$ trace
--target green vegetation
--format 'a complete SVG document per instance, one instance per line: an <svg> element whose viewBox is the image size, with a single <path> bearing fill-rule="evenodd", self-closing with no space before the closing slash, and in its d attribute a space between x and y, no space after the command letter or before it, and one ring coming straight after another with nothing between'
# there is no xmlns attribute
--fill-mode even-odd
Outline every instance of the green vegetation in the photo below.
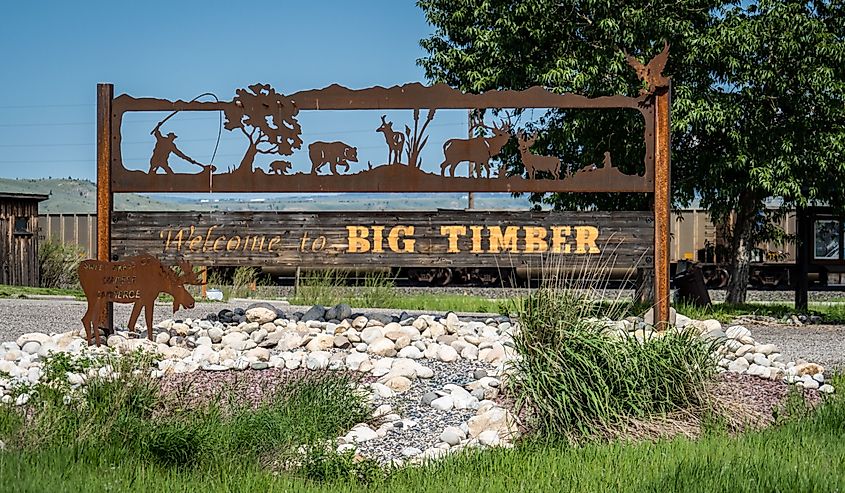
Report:
<svg viewBox="0 0 845 493"><path fill-rule="evenodd" d="M680 0L669 3L627 2L622 6L610 2L564 0L488 1L419 0L419 4L434 32L420 43L428 54L419 61L429 79L472 93L543 86L556 93L573 92L592 97L620 94L635 96L645 85L629 65L625 51L646 63L663 49L665 40L671 47L664 74L672 78L672 197L679 206L697 198L726 236L731 269L730 302L744 302L753 245L759 241L786 239L773 222L782 211L767 211L766 198L781 197L784 209L819 201L845 208L845 190L835 178L845 172L845 137L841 123L845 117L845 72L841 69L845 54L845 7L840 1L762 0L748 2ZM539 118L521 113L522 124L540 133L536 148L580 169L602 162L602 153L608 151L623 172L632 174L638 167L624 164L641 161L643 123L640 115L624 111L563 109L546 112ZM567 210L648 210L648 194L560 194L532 194L531 201ZM499 155L510 173L523 175L525 171L513 142Z"/></svg>
<svg viewBox="0 0 845 493"><path fill-rule="evenodd" d="M25 451L8 447L0 455L0 490L20 492L127 491L218 492L261 491L345 492L350 491L413 492L471 491L486 492L526 491L632 492L653 491L701 492L728 491L756 493L760 491L842 491L845 487L845 476L837 473L845 456L845 400L839 395L829 398L813 414L784 420L778 426L734 437L716 430L697 440L684 438L638 442L588 443L577 447L560 442L526 441L514 448L462 454L423 467L398 470L386 475L373 470L371 463L357 463L348 456L310 454L300 472L276 474L250 452L238 452L228 457L217 456L215 448L201 450L213 454L213 459L176 467L146 459L111 446L95 449L78 444L60 447L32 446ZM259 436L254 446L272 453L273 448ZM10 424L4 421L0 426L4 441ZM841 377L833 385L845 384Z"/></svg>
<svg viewBox="0 0 845 493"><path fill-rule="evenodd" d="M62 242L50 238L40 244L38 250L38 258L40 273L40 283L42 287L51 288L79 288L78 266L85 258L85 251L77 245Z"/></svg>
<svg viewBox="0 0 845 493"><path fill-rule="evenodd" d="M607 434L629 419L645 418L680 411L701 411L706 401L706 385L715 373L715 362L712 355L717 342L703 342L696 334L671 331L661 337L639 339L613 333L593 316L606 313L604 308L570 292L540 289L518 303L517 312L523 328L514 338L515 348L521 357L513 362L513 376L508 382L518 407L528 407L531 427L549 437L593 438Z"/></svg>
<svg viewBox="0 0 845 493"><path fill-rule="evenodd" d="M288 300L295 305L312 305L317 304L329 306L344 302L356 308L383 308L401 310L417 310L498 313L502 310L504 300L490 299L471 295L449 294L428 294L410 295L399 293L395 288L394 279L387 274L379 273L369 273L356 284L350 285L349 275L344 272L327 270L308 273L302 279L296 294Z"/></svg>
<svg viewBox="0 0 845 493"><path fill-rule="evenodd" d="M24 298L35 295L66 296L72 296L78 299L84 299L84 293L79 289L56 288L29 287L25 286L0 285L0 298Z"/></svg>
<svg viewBox="0 0 845 493"><path fill-rule="evenodd" d="M16 395L26 391L32 396L27 415L17 406L0 405L0 437L6 449L0 453L0 487L23 491L86 490L107 488L111 481L101 468L127 467L156 482L155 477L206 471L217 475L229 470L262 475L272 471L298 474L303 463L308 464L307 472L333 478L341 473L368 478L374 468L368 463L360 464L324 450L327 442L344 433L354 424L369 419L370 413L363 394L354 390L356 382L349 374L336 372L317 374L283 383L264 401L252 407L236 396L225 393L207 402L183 401L184 392L165 395L160 391L157 380L147 377L156 362L148 353L137 352L120 358L108 354L72 357L65 354L53 355L46 360L42 381L34 387L24 386L16 389ZM88 373L85 391L74 390L67 380L68 371ZM62 464L53 470L71 477L71 483L57 482L41 466ZM84 478L93 483L85 487L73 482Z"/></svg>

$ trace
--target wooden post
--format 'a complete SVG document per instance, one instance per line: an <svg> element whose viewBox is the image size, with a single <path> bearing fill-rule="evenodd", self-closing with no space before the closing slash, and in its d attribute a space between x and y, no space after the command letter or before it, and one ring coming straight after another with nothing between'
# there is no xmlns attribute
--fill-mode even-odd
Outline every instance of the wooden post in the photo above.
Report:
<svg viewBox="0 0 845 493"><path fill-rule="evenodd" d="M97 259L104 261L111 261L111 226L113 207L113 197L111 183L112 132L112 104L114 89L113 84L101 83L97 85L97 194L96 198L97 210ZM107 334L113 332L113 302L105 303L105 313L101 315L100 319Z"/></svg>
<svg viewBox="0 0 845 493"><path fill-rule="evenodd" d="M202 282L201 287L201 299L206 299L207 297L207 267L203 265L201 272L201 278Z"/></svg>
<svg viewBox="0 0 845 493"><path fill-rule="evenodd" d="M811 255L812 235L813 235L811 218L806 207L797 207L796 210L796 268L795 291L794 301L796 310L805 311L808 309L808 299L809 283L808 279L809 269L809 260Z"/></svg>
<svg viewBox="0 0 845 493"><path fill-rule="evenodd" d="M670 314L670 262L669 257L671 192L670 113L671 83L666 87L658 90L655 95L656 100L654 145L655 155L654 200L654 274L655 302L655 327L659 330L665 330L669 322Z"/></svg>

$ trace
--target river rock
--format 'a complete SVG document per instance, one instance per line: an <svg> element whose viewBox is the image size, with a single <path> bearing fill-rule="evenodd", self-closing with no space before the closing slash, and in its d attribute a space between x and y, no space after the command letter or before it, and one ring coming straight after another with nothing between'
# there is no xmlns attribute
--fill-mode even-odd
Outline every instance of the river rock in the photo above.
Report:
<svg viewBox="0 0 845 493"><path fill-rule="evenodd" d="M393 356L396 354L395 343L386 338L382 337L377 339L370 343L369 343L367 351L372 354L383 356Z"/></svg>
<svg viewBox="0 0 845 493"><path fill-rule="evenodd" d="M261 325L269 322L273 322L278 316L275 310L272 310L262 306L247 309L245 315L247 322L255 322Z"/></svg>
<svg viewBox="0 0 845 493"><path fill-rule="evenodd" d="M438 351L437 356L441 361L449 363L457 360L459 356L457 351L453 347L445 345L441 345Z"/></svg>
<svg viewBox="0 0 845 493"><path fill-rule="evenodd" d="M440 435L439 438L441 441L446 443L452 446L456 446L460 444L462 440L466 438L464 431L457 427L451 426L447 426Z"/></svg>
<svg viewBox="0 0 845 493"><path fill-rule="evenodd" d="M334 306L326 311L325 316L325 320L343 320L351 318L352 314L352 310L350 306L346 304L341 303Z"/></svg>
<svg viewBox="0 0 845 493"><path fill-rule="evenodd" d="M320 305L314 305L308 310L304 313L301 319L302 322L317 321L323 319L326 313L326 309Z"/></svg>

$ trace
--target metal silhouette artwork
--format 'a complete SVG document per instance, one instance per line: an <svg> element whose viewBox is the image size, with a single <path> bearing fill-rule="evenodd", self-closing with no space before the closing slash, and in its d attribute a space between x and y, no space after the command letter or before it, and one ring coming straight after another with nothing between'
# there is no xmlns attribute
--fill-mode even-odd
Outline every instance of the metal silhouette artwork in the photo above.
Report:
<svg viewBox="0 0 845 493"><path fill-rule="evenodd" d="M282 160L277 160L270 163L268 167L270 173L283 175L287 173L292 167L292 163L288 161Z"/></svg>
<svg viewBox="0 0 845 493"><path fill-rule="evenodd" d="M645 65L626 53L627 60L647 86L637 98L619 95L590 98L573 94L558 94L537 86L522 90L493 90L478 94L465 93L440 83L429 87L416 83L384 88L350 89L337 85L285 95L266 84L255 84L236 90L232 101L171 101L122 95L112 100L112 179L115 192L483 192L648 192L653 188L655 155L653 140L655 124L654 92L669 82L661 73L669 51L665 49ZM441 109L492 110L506 115L532 108L543 109L621 109L639 112L644 122L642 164L626 161L621 169L613 165L591 166L591 173L562 169L552 156L538 156L526 149L520 151L527 174L506 175L499 154L517 130L503 120L497 125L481 126L488 131L473 137L446 138L441 151L427 150L430 126ZM225 117L223 129L243 135L243 154L228 163L201 164L175 145L176 134L163 132L161 123L152 132L156 137L149 170L126 167L121 148L123 114L138 111L206 111L221 111ZM379 114L381 122L375 131L382 134L387 148L387 160L364 151L372 147L355 147L344 140L302 142L307 136L299 121L301 112L367 110L411 111L406 124L388 120L386 111ZM203 168L199 173L175 171L167 161L172 154ZM357 168L351 166L360 159L367 165Z"/></svg>
<svg viewBox="0 0 845 493"><path fill-rule="evenodd" d="M155 301L161 292L169 294L173 297L173 310L174 314L180 307L194 308L194 297L185 289L184 284L201 284L189 263L178 262L182 273L178 274L170 267L163 264L156 258L150 255L140 255L117 262L94 260L86 260L80 263L78 270L80 283L88 303L87 309L82 319L89 345L93 337L96 345L100 346L99 324L103 322L99 318L106 303L134 303L127 326L130 331L134 331L136 321L144 308L148 339L152 340L152 320Z"/></svg>
<svg viewBox="0 0 845 493"><path fill-rule="evenodd" d="M407 124L405 127L405 137L407 161L407 165L417 168L422 168L422 162L420 154L428 141L428 137L425 134L428 126L434 118L436 113L436 109L430 109L422 126L419 126L420 109L415 109L413 114L414 124L413 132Z"/></svg>
<svg viewBox="0 0 845 493"><path fill-rule="evenodd" d="M381 124L375 131L383 133L385 140L388 146L388 164L399 164L400 162L405 142L405 135L398 131L394 131L392 127L393 123L386 121L386 115L381 115Z"/></svg>
<svg viewBox="0 0 845 493"><path fill-rule="evenodd" d="M308 146L310 159L312 165L311 174L316 175L324 165L329 164L331 175L339 175L338 166L345 166L345 171L348 172L350 168L349 162L358 162L357 152L357 148L339 141L331 142L325 142L317 141Z"/></svg>
<svg viewBox="0 0 845 493"><path fill-rule="evenodd" d="M526 138L525 133L520 131L517 135L517 139L519 144L519 150L523 165L528 173L530 179L536 179L536 172L545 172L551 175L553 179L559 179L561 170L561 163L560 158L553 156L538 155L531 153L530 148L535 142L538 134L535 132L529 137Z"/></svg>
<svg viewBox="0 0 845 493"><path fill-rule="evenodd" d="M233 103L224 107L225 120L224 128L229 131L240 130L248 140L248 147L239 164L231 171L231 175L240 177L253 175L253 166L256 156L260 154L268 155L275 154L283 156L291 155L295 149L299 149L303 143L301 137L301 127L297 119L298 109L294 101L276 92L269 84L254 84L245 89L238 89Z"/></svg>
<svg viewBox="0 0 845 493"><path fill-rule="evenodd" d="M625 52L626 60L631 67L635 70L639 79L647 84L647 87L640 90L641 95L653 94L658 88L667 87L669 83L669 79L661 74L662 73L668 60L669 50L668 42L664 42L664 48L662 52L654 57L645 65L636 58Z"/></svg>
<svg viewBox="0 0 845 493"><path fill-rule="evenodd" d="M464 139L450 139L443 145L444 159L440 166L441 175L445 176L448 167L450 176L455 176L455 170L460 162L470 162L470 176L474 168L476 177L481 178L483 167L489 179L490 171L489 160L498 155L511 136L510 131L510 123L502 123L498 126L484 128L493 131L493 137L475 137Z"/></svg>

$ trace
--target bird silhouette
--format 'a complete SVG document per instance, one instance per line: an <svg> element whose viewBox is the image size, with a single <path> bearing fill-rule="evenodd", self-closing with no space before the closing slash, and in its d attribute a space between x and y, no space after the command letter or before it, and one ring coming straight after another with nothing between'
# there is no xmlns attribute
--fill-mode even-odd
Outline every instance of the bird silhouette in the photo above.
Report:
<svg viewBox="0 0 845 493"><path fill-rule="evenodd" d="M661 74L666 65L669 53L669 47L668 42L664 41L664 48L662 52L654 57L644 66L636 57L624 52L628 63L636 72L639 79L646 82L647 87L640 90L640 95L651 94L658 88L668 86L669 82L668 78Z"/></svg>

